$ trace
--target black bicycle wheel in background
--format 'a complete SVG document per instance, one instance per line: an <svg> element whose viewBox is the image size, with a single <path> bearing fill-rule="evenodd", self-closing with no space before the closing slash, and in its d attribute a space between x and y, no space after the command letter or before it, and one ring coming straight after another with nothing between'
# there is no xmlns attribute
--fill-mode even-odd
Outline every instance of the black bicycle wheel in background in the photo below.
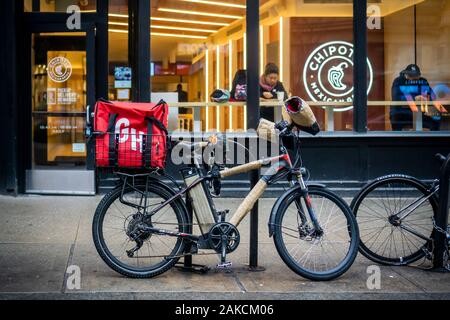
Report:
<svg viewBox="0 0 450 320"><path fill-rule="evenodd" d="M121 202L120 196L122 191L120 187L105 196L98 206L93 219L93 236L95 247L106 264L114 270L126 276L136 278L147 278L156 276L170 269L178 260L175 256L182 254L184 249L184 242L181 238L154 234L144 234L140 237L144 242L142 247L130 258L126 252L134 247L136 243L128 237L127 232L142 221L143 215L139 210ZM176 232L187 232L189 221L179 199L166 206L152 216L150 222L153 227ZM156 184L149 184L147 192L147 213L171 197L172 195L164 188ZM145 186L137 186L138 192L129 187L124 192L123 200L136 204L144 204Z"/></svg>
<svg viewBox="0 0 450 320"><path fill-rule="evenodd" d="M349 207L344 200L325 188L310 187L308 192L311 199L311 203L320 225L324 232L322 236L317 238L305 236L312 225L309 214L305 212L308 222L306 228L299 215L298 200L302 205L300 210L306 211L305 201L300 189L292 190L280 206L276 214L274 233L274 240L278 253L289 268L298 274L308 279L316 281L323 281L335 279L345 273L352 265L357 255L359 236L357 223Z"/></svg>
<svg viewBox="0 0 450 320"><path fill-rule="evenodd" d="M425 253L424 249L431 250L429 241L421 238L409 231L400 227L405 226L426 237L431 237L433 230L433 218L437 210L437 202L434 196L429 197L398 225L388 219L405 207L413 208L422 199L430 195L427 185L412 177L401 175L390 175L379 178L365 186L355 197L351 203L351 207L358 222L360 233L360 252L369 259L380 264L391 265L405 265L410 264L424 257Z"/></svg>

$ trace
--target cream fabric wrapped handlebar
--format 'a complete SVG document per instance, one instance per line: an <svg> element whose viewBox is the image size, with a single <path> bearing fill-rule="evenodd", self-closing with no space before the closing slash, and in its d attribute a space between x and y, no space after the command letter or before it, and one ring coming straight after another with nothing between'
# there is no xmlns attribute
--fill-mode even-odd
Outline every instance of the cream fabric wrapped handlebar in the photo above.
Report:
<svg viewBox="0 0 450 320"><path fill-rule="evenodd" d="M297 98L300 100L301 104L298 108L298 111L289 110L289 108L285 107L283 109L283 118L288 121L293 122L297 125L305 127L310 127L317 122L316 118L310 106L303 100L297 97L294 97L289 100Z"/></svg>
<svg viewBox="0 0 450 320"><path fill-rule="evenodd" d="M260 139L262 139L273 142L276 142L278 138L278 133L276 128L275 127L275 123L270 121L263 118L261 118L257 129L257 134Z"/></svg>

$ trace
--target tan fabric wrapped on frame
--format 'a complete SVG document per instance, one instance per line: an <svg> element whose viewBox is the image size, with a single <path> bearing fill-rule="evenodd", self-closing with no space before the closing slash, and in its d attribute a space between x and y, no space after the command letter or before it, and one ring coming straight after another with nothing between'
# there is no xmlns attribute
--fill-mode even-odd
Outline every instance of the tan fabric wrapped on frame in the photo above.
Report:
<svg viewBox="0 0 450 320"><path fill-rule="evenodd" d="M267 187L267 183L262 179L260 179L253 189L250 192L244 200L240 205L234 214L229 222L230 223L236 226L239 224L246 215L253 207L256 202L263 194Z"/></svg>
<svg viewBox="0 0 450 320"><path fill-rule="evenodd" d="M224 178L228 177L242 173L244 173L261 168L262 162L264 161L260 160L257 160L259 161L254 161L246 164L230 168L224 170L220 172L222 178Z"/></svg>

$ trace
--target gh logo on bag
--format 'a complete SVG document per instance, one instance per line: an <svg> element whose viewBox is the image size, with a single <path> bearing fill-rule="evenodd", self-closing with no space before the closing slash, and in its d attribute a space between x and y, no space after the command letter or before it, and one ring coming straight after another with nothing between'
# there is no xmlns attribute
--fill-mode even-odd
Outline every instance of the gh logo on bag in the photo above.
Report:
<svg viewBox="0 0 450 320"><path fill-rule="evenodd" d="M123 118L119 120L118 120L115 127L115 134L119 134L119 143L126 143L131 137L131 150L133 151L138 151L137 144L139 144L139 152L142 153L143 148L142 143L144 132L140 131L137 134L137 130L133 128L129 128L130 124L130 122L127 118Z"/></svg>
<svg viewBox="0 0 450 320"><path fill-rule="evenodd" d="M352 102L354 88L352 84L353 80L353 57L354 51L353 44L343 41L332 41L321 45L311 52L306 61L303 72L303 79L306 92L313 101L340 102ZM373 82L373 71L371 63L367 60L369 80L368 93L370 92Z"/></svg>

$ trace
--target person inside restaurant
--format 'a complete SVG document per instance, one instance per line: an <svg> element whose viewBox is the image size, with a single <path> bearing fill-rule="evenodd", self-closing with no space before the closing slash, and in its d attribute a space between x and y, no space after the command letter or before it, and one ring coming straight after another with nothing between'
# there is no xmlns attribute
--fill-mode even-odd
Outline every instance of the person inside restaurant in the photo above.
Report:
<svg viewBox="0 0 450 320"><path fill-rule="evenodd" d="M281 81L279 81L279 69L277 65L273 63L268 63L265 67L264 73L260 78L260 98L270 100L272 99L285 100L289 97ZM269 107L265 107L260 109L261 117L274 122L274 109Z"/></svg>
<svg viewBox="0 0 450 320"><path fill-rule="evenodd" d="M175 92L178 93L178 102L182 103L187 102L188 102L188 94L187 92L183 90L183 87L181 83L179 83ZM190 112L188 111L191 111L187 108L180 107L179 109L179 113L182 114L189 114Z"/></svg>
<svg viewBox="0 0 450 320"><path fill-rule="evenodd" d="M423 120L423 128L427 128L432 131L438 131L440 127L440 116L429 116L421 109L422 105L427 105L437 97L428 82L425 78L421 77L421 72L419 66L411 64L407 66L393 82L392 89L392 101L406 101L411 102L413 106L417 106L418 112L422 112ZM390 119L393 132L394 131L400 131L406 128L413 128L413 110L408 106L392 106L390 110Z"/></svg>

